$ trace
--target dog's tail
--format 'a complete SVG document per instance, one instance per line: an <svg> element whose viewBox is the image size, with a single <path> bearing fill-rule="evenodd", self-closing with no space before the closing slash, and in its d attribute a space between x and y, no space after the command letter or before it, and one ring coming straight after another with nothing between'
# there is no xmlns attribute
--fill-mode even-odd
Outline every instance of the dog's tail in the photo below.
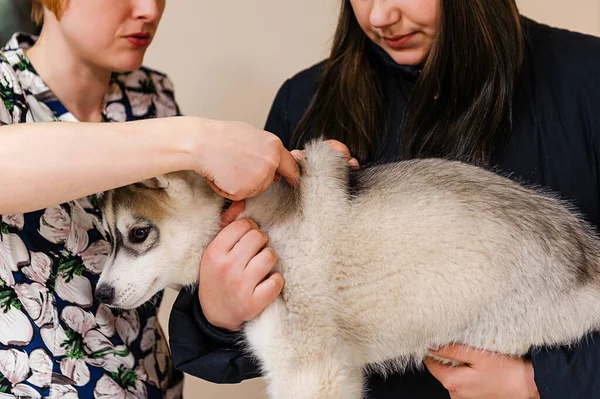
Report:
<svg viewBox="0 0 600 399"><path fill-rule="evenodd" d="M305 212L316 211L315 217L322 218L329 214L334 214L345 211L345 206L348 202L350 178L351 171L346 158L343 154L333 150L323 139L316 139L307 143L305 147L307 157L299 163L301 170L301 181L300 185L301 201Z"/></svg>

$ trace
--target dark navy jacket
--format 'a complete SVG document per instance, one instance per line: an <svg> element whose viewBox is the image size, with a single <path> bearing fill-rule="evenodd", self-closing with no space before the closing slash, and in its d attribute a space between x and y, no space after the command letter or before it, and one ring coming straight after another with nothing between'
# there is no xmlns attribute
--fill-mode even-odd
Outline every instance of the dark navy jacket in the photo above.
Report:
<svg viewBox="0 0 600 399"><path fill-rule="evenodd" d="M594 226L600 227L600 39L549 27L524 19L524 32L526 43L524 71L514 105L514 121L512 135L494 157L499 168L523 182L546 186L573 202ZM256 366L243 355L235 342L236 336L211 327L203 317L195 292L181 292L170 317L170 335L172 353L175 364L180 370L213 382L232 383L257 376ZM537 386L543 399L600 398L600 334L596 334L573 348L540 348L531 352ZM287 146L295 127L313 96L322 67L321 63L288 79L277 93L265 129L277 134ZM449 398L447 391L426 371L390 376L385 380L375 375L367 379L372 398ZM385 64L384 79L391 105L397 110L388 121L388 127L400 134L404 109L417 73L414 68L398 66L380 49L374 47L365 55ZM398 157L394 139L379 155L382 160Z"/></svg>

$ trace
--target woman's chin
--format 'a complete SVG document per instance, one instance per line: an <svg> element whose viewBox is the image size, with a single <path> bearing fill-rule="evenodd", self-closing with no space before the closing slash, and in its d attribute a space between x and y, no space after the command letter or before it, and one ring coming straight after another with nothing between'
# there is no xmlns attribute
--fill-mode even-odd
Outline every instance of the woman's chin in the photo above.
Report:
<svg viewBox="0 0 600 399"><path fill-rule="evenodd" d="M142 66L144 59L144 53L136 53L134 54L128 54L123 56L111 63L110 67L108 69L112 71L112 72L121 73L129 72L137 70Z"/></svg>

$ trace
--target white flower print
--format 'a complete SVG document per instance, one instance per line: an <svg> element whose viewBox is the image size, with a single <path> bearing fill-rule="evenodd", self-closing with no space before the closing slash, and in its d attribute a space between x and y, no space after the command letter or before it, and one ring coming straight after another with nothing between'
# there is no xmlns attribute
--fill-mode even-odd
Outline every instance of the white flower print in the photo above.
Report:
<svg viewBox="0 0 600 399"><path fill-rule="evenodd" d="M94 195L83 197L75 201L73 206L76 206L84 210L87 214L85 217L88 217L93 225L94 228L104 235L104 229L103 225L101 221L97 216L92 213L88 213L86 212L96 210L98 197L105 193L101 192Z"/></svg>
<svg viewBox="0 0 600 399"><path fill-rule="evenodd" d="M81 386L85 385L89 382L90 378L90 372L88 367L86 363L80 360L75 359L63 358L60 363L60 367L62 374L68 377L74 381L76 386Z"/></svg>
<svg viewBox="0 0 600 399"><path fill-rule="evenodd" d="M16 74L21 86L25 92L30 92L34 101L28 100L28 104L31 104L31 102L38 102L33 95L39 94L48 91L48 88L39 75L27 69L22 70L18 70ZM46 114L53 114L49 111L45 111Z"/></svg>
<svg viewBox="0 0 600 399"><path fill-rule="evenodd" d="M1 102L0 103L0 126L4 125L2 123L7 124L11 123L12 119L12 115L9 112L5 105ZM2 76L0 73L0 87L2 83L1 80ZM2 66L2 63L0 63L0 66Z"/></svg>
<svg viewBox="0 0 600 399"><path fill-rule="evenodd" d="M97 326L94 316L92 314L74 306L69 306L64 308L61 314L61 318L69 328L70 328L83 336L89 332L89 331Z"/></svg>
<svg viewBox="0 0 600 399"><path fill-rule="evenodd" d="M14 349L7 350L0 350L0 372L13 386L24 381L30 373L29 364L29 359L26 352Z"/></svg>
<svg viewBox="0 0 600 399"><path fill-rule="evenodd" d="M45 350L38 348L31 352L29 359L29 368L31 369L32 375L26 381L40 388L48 387L50 384L52 376L52 360Z"/></svg>
<svg viewBox="0 0 600 399"><path fill-rule="evenodd" d="M15 97L20 97L23 93L21 86L16 77L11 65L9 65L0 55L0 90L10 93L12 91ZM0 103L0 121L6 124L21 120L22 112L22 108L19 99L15 102L12 101Z"/></svg>
<svg viewBox="0 0 600 399"><path fill-rule="evenodd" d="M70 113L64 113L58 117L58 121L65 122L80 122Z"/></svg>
<svg viewBox="0 0 600 399"><path fill-rule="evenodd" d="M16 234L8 232L8 227L0 222L0 283L4 282L4 284L10 287L15 284L13 273L18 271L20 266L21 267L29 264L30 260L29 252L20 237Z"/></svg>
<svg viewBox="0 0 600 399"><path fill-rule="evenodd" d="M105 112L107 116L110 115L109 118L113 121L121 122L126 121L127 117L126 116L126 111L125 106L121 103L115 102L110 104L106 107Z"/></svg>
<svg viewBox="0 0 600 399"><path fill-rule="evenodd" d="M127 310L125 311L120 311L116 319L116 329L119 336L126 344L130 344L132 342L138 337L140 330L140 324L139 315L136 310Z"/></svg>
<svg viewBox="0 0 600 399"><path fill-rule="evenodd" d="M148 95L147 93L139 92L131 92L128 97L129 97L133 115L139 117L143 116L147 114L152 104L152 95Z"/></svg>
<svg viewBox="0 0 600 399"><path fill-rule="evenodd" d="M151 78L153 79L157 87L161 87L164 90L171 91L169 92L174 92L174 87L172 82L170 78L166 76L160 74L154 73L150 73Z"/></svg>
<svg viewBox="0 0 600 399"><path fill-rule="evenodd" d="M44 253L40 252L31 252L30 265L22 268L21 270L26 277L31 280L40 284L45 285L51 273L53 264L52 260L49 256Z"/></svg>
<svg viewBox="0 0 600 399"><path fill-rule="evenodd" d="M86 212L83 206L91 205L86 198L79 201L70 202L70 214L62 205L46 209L40 220L40 234L53 243L64 243L67 250L63 253L59 263L59 272L56 279L55 290L59 297L66 301L76 304L85 308L90 307L93 303L92 287L90 281L81 274L85 269L95 274L100 273L109 249L109 244L102 240L88 246L89 242L88 231L101 224L95 215Z"/></svg>
<svg viewBox="0 0 600 399"><path fill-rule="evenodd" d="M26 100L29 106L29 109L26 115L26 123L37 122L51 122L55 120L54 115L47 105L42 102L37 100L33 95L29 94L26 96Z"/></svg>
<svg viewBox="0 0 600 399"><path fill-rule="evenodd" d="M129 88L130 87L138 88L142 86L144 81L148 78L148 74L141 70L137 70L128 73L119 75L117 78Z"/></svg>
<svg viewBox="0 0 600 399"><path fill-rule="evenodd" d="M160 118L164 117L168 117L176 115L177 111L176 107L172 100L163 94L160 94L154 98L154 102L156 107L156 116Z"/></svg>
<svg viewBox="0 0 600 399"><path fill-rule="evenodd" d="M115 318L111 310L106 305L100 304L97 311L96 316L96 322L98 326L98 330L106 337L113 337L115 333L116 329L115 324Z"/></svg>
<svg viewBox="0 0 600 399"><path fill-rule="evenodd" d="M67 347L66 343L68 343L69 339L63 327L59 324L56 328L52 324L48 324L40 327L40 334L44 343L46 346L54 356L62 356L66 355L67 351Z"/></svg>
<svg viewBox="0 0 600 399"><path fill-rule="evenodd" d="M12 394L18 398L36 399L39 398L41 399L41 394L33 388L25 384L21 383L16 385L15 385L12 390Z"/></svg>
<svg viewBox="0 0 600 399"><path fill-rule="evenodd" d="M156 340L157 317L153 316L153 317L148 318L146 325L142 333L142 337L140 347L143 352L147 351L154 347Z"/></svg>
<svg viewBox="0 0 600 399"><path fill-rule="evenodd" d="M99 305L96 317L96 321L99 327L98 330L108 337L112 337L116 331L120 338L127 344L129 344L135 340L139 335L141 326L138 312L135 310L115 310L114 312L104 305Z"/></svg>
<svg viewBox="0 0 600 399"><path fill-rule="evenodd" d="M134 364L134 357L124 345L115 346L101 333L94 328L98 327L96 319L92 314L74 306L69 306L62 311L61 317L69 328L66 332L66 339L62 346L67 347L66 358L61 361L61 370L64 375L72 379L76 385L85 385L89 381L90 375L86 363L93 366L103 368L109 371L116 372L120 367L131 368Z"/></svg>
<svg viewBox="0 0 600 399"><path fill-rule="evenodd" d="M86 362L93 366L103 368L109 371L115 372L121 366L128 368L132 368L135 363L135 359L125 345L114 346L108 339L97 330L92 330L84 337L84 341L87 354Z"/></svg>
<svg viewBox="0 0 600 399"><path fill-rule="evenodd" d="M79 399L77 391L73 386L67 385L52 384L50 391L50 399Z"/></svg>
<svg viewBox="0 0 600 399"><path fill-rule="evenodd" d="M147 389L142 380L136 371L124 368L120 368L117 372L113 372L100 378L94 390L94 398L101 399L142 399L147 397Z"/></svg>
<svg viewBox="0 0 600 399"><path fill-rule="evenodd" d="M11 65L6 62L2 62L0 58L0 85L4 86L12 90L16 95L20 95L23 93L20 84L17 84L16 79L14 75L14 71L11 66Z"/></svg>
<svg viewBox="0 0 600 399"><path fill-rule="evenodd" d="M11 117L13 121L21 121L22 111L21 107L15 106L13 108ZM29 112L27 112L26 116L29 115Z"/></svg>
<svg viewBox="0 0 600 399"><path fill-rule="evenodd" d="M169 87L172 88L172 84L169 79L157 74L147 74L142 71L137 71L127 75L126 84L129 86L134 86L139 90L127 92L132 109L133 115L140 117L148 114L150 108L154 103L156 110L156 117L160 117L173 116L177 114L177 110L176 103L170 98L163 93L164 89L170 90Z"/></svg>
<svg viewBox="0 0 600 399"><path fill-rule="evenodd" d="M170 354L169 349L167 343L165 339L157 339L157 344L155 350L156 362L162 375L167 371L167 366L170 360Z"/></svg>
<svg viewBox="0 0 600 399"><path fill-rule="evenodd" d="M96 275L99 275L102 271L107 257L110 251L110 245L107 241L103 240L99 240L92 243L86 250L81 253L81 257L85 266L87 270Z"/></svg>
<svg viewBox="0 0 600 399"><path fill-rule="evenodd" d="M2 215L1 220L5 223L10 226L14 227L20 230L22 230L24 226L24 215L22 214L13 214L11 215Z"/></svg>
<svg viewBox="0 0 600 399"><path fill-rule="evenodd" d="M165 384L169 381L159 379L159 375L165 375L167 371L167 367L170 363L170 354L168 346L166 342L162 337L158 325L155 325L152 329L147 326L152 324L149 320L142 337L142 346L155 349L145 357L143 361L144 368L147 374L147 379L150 384L157 387L161 387L161 384Z"/></svg>
<svg viewBox="0 0 600 399"><path fill-rule="evenodd" d="M16 292L10 288L4 289L0 288L0 342L4 345L10 345L25 346L29 344L33 337L33 329L30 320L21 310L22 305L17 296Z"/></svg>
<svg viewBox="0 0 600 399"><path fill-rule="evenodd" d="M119 85L113 82L110 86L104 100L106 104L107 103L121 100L123 97L123 93Z"/></svg>
<svg viewBox="0 0 600 399"><path fill-rule="evenodd" d="M173 99L166 95L164 91L169 91L173 92L173 85L171 81L168 77L151 72L150 76L157 90L157 95L152 98L156 107L156 117L160 118L173 116L177 114L177 106Z"/></svg>
<svg viewBox="0 0 600 399"><path fill-rule="evenodd" d="M51 242L56 244L65 242L69 234L70 221L70 217L66 209L59 205L57 205L46 209L40 220L40 224L39 233L46 239Z"/></svg>
<svg viewBox="0 0 600 399"><path fill-rule="evenodd" d="M85 211L85 210L82 206L80 201L74 201L69 203L71 210L71 225L68 240L67 238L66 248L75 254L81 254L87 247L89 242L88 231L93 229L96 226L100 224L96 216Z"/></svg>
<svg viewBox="0 0 600 399"><path fill-rule="evenodd" d="M64 243L66 248L71 252L75 254L79 254L87 248L89 242L88 231L94 228L99 222L96 216L86 212L77 200L69 203L70 209L70 213L61 205L54 206L46 209L40 220L40 227L39 231L42 236L51 242L56 243Z"/></svg>
<svg viewBox="0 0 600 399"><path fill-rule="evenodd" d="M143 362L143 366L145 370L147 377L147 382L151 385L155 387L160 387L161 381L158 374L156 367L156 361L154 353L150 353L144 358Z"/></svg>
<svg viewBox="0 0 600 399"><path fill-rule="evenodd" d="M18 81L14 71L9 63L5 62L0 58L0 86L3 86L8 89L12 90L12 92L18 96L20 96L23 94L23 90L21 87L21 83ZM18 106L14 108L19 108Z"/></svg>
<svg viewBox="0 0 600 399"><path fill-rule="evenodd" d="M57 277L56 281L55 290L59 297L68 302L81 306L85 308L90 307L93 303L93 297L91 284L88 279L80 275L74 275L71 277L66 277L62 274Z"/></svg>
<svg viewBox="0 0 600 399"><path fill-rule="evenodd" d="M39 327L45 324L52 322L53 319L52 306L53 308L52 299L48 297L48 289L44 286L38 283L34 283L30 284L16 284L13 288L19 300L27 312L29 316L35 323Z"/></svg>

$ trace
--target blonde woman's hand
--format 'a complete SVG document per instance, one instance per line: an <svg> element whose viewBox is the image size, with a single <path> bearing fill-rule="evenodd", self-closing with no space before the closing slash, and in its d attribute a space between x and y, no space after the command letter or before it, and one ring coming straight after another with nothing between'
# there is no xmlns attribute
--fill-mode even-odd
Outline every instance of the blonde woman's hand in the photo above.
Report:
<svg viewBox="0 0 600 399"><path fill-rule="evenodd" d="M229 122L200 119L198 123L202 139L197 145L197 159L199 164L194 170L206 177L215 191L227 198L235 201L254 196L266 190L278 176L283 176L291 185L296 185L299 177L299 168L292 154L286 150L279 138L273 134L241 122Z"/></svg>

